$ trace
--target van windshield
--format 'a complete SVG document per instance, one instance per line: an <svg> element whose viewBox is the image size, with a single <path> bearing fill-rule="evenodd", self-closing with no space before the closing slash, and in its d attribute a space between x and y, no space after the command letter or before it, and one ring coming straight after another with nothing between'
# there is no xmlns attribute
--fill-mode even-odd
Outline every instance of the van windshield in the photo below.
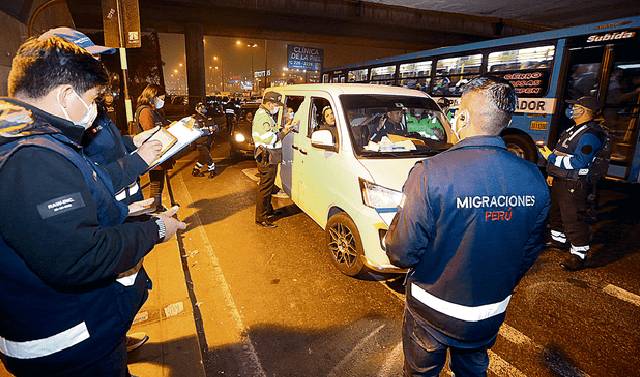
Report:
<svg viewBox="0 0 640 377"><path fill-rule="evenodd" d="M358 95L340 95L354 149L358 156L369 158L401 158L432 155L450 147L451 133L449 125L441 111L433 100L427 97L411 96L379 95Z"/></svg>

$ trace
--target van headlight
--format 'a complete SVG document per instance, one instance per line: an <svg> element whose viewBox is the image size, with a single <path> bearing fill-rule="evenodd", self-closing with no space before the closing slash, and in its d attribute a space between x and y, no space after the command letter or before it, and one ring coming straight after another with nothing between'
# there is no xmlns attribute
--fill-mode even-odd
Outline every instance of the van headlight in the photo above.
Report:
<svg viewBox="0 0 640 377"><path fill-rule="evenodd" d="M241 133L237 132L239 133L235 133L234 137L235 141L240 143L245 141L245 136Z"/></svg>
<svg viewBox="0 0 640 377"><path fill-rule="evenodd" d="M378 209L396 210L400 204L402 197L402 192L397 191L372 183L359 177L359 181L363 203L363 204L371 208Z"/></svg>

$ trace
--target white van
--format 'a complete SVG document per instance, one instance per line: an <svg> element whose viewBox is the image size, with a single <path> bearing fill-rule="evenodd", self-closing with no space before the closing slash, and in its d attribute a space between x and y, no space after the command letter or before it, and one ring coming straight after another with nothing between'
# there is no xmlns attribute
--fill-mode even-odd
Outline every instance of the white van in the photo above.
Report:
<svg viewBox="0 0 640 377"><path fill-rule="evenodd" d="M416 162L449 148L453 137L448 123L439 107L428 95L415 90L367 84L304 84L267 89L281 94L285 109L278 114L278 122L281 126L289 118L288 107L295 112L293 122L298 124L297 129L283 139L283 161L280 166L277 183L301 210L307 214L325 230L327 247L335 266L343 273L352 276L371 270L382 272L402 272L390 263L381 245L381 241L400 203L402 188L410 170ZM335 119L335 129L330 123L329 108Z"/></svg>

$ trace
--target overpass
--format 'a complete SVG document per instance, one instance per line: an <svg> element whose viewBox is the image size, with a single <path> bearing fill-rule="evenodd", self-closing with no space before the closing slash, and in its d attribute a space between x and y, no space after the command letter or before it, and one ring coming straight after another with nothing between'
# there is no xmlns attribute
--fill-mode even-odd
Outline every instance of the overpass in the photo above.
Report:
<svg viewBox="0 0 640 377"><path fill-rule="evenodd" d="M426 10L360 1L330 0L167 0L140 0L141 29L167 33L180 33L185 35L187 78L189 93L195 96L205 96L205 72L203 39L205 35L337 44L382 47L392 46L410 51L545 30L545 26L506 19ZM76 27L85 30L102 30L101 0L67 0Z"/></svg>

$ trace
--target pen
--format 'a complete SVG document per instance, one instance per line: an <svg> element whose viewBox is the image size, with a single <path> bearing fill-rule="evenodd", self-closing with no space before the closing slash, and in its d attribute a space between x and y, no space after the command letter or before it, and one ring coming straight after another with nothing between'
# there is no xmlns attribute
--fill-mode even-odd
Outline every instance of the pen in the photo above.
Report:
<svg viewBox="0 0 640 377"><path fill-rule="evenodd" d="M141 144L143 144L147 141L161 129L163 127L158 127L155 131L144 140Z"/></svg>

